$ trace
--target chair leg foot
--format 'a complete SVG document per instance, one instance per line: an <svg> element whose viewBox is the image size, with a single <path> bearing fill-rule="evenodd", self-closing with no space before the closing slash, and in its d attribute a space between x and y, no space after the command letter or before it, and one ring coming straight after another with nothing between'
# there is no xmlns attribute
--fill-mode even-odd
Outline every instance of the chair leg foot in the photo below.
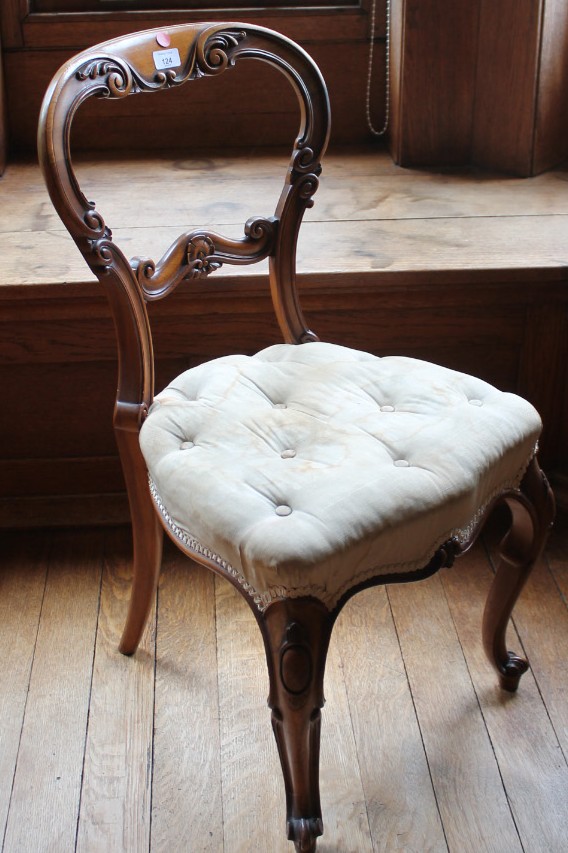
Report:
<svg viewBox="0 0 568 853"><path fill-rule="evenodd" d="M506 631L513 608L532 570L542 551L554 517L554 499L548 483L537 462L534 458L521 484L518 495L509 496L505 499L511 512L513 522L500 547L500 561L486 602L483 620L483 641L486 654L498 673L500 687L511 692L516 691L521 677L529 668L528 662L506 648Z"/></svg>
<svg viewBox="0 0 568 853"><path fill-rule="evenodd" d="M507 657L506 661L499 661L497 668L499 683L502 689L512 692L517 691L521 676L530 668L527 660L510 651L507 651Z"/></svg>
<svg viewBox="0 0 568 853"><path fill-rule="evenodd" d="M319 790L319 766L321 711L324 703L323 684L326 657L333 623L331 616L322 604L314 599L304 598L273 602L260 620L264 638L270 679L269 705L272 709L272 723L281 762L286 792L286 823L288 839L294 842L296 853L315 853L317 839L323 832Z"/></svg>
<svg viewBox="0 0 568 853"><path fill-rule="evenodd" d="M323 834L323 824L321 820L313 819L309 820L303 819L293 820L288 822L288 838L294 841L295 849L296 853L315 853L317 844L317 838Z"/></svg>

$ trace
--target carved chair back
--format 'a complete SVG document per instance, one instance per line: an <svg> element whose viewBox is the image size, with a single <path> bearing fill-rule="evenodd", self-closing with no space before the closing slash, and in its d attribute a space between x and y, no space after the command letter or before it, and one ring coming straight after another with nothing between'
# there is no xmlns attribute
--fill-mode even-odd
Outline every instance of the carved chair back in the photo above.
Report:
<svg viewBox="0 0 568 853"><path fill-rule="evenodd" d="M47 92L39 123L38 145L40 160L52 202L87 262L104 287L114 315L119 351L119 377L114 426L136 430L146 415L154 395L153 348L146 303L167 296L184 280L206 276L224 264L251 264L268 257L271 294L276 315L286 343L299 343L316 339L303 318L296 290L296 242L302 218L317 188L321 159L329 139L330 117L326 86L316 65L302 49L284 37L258 26L226 24L190 24L146 31L104 42L72 58L58 73ZM81 191L71 161L70 134L75 111L90 97L118 99L133 95L161 92L197 78L220 75L243 59L254 59L267 63L282 72L294 89L299 101L301 120L282 191L273 217L248 219L241 239L229 239L209 230L193 230L181 235L157 262L149 259L127 259L116 243L102 215Z"/></svg>

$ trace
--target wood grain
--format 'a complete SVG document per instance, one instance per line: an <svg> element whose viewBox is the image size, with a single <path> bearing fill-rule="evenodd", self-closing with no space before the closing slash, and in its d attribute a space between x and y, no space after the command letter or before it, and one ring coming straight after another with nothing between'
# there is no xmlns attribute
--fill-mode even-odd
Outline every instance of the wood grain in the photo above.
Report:
<svg viewBox="0 0 568 853"><path fill-rule="evenodd" d="M516 629L523 636L523 645L540 692L545 697L550 719L566 761L568 761L568 608L566 603L568 556L566 545L566 518L560 510L556 524L558 528L547 548L547 556L540 559L533 570L515 610L514 619ZM491 528L487 538L489 552L493 565L496 565L498 538Z"/></svg>
<svg viewBox="0 0 568 853"><path fill-rule="evenodd" d="M566 4L561 0L505 0L497 4L488 0L464 0L449 5L438 0L406 0L393 9L391 80L392 116L390 143L394 158L404 165L473 163L526 177L552 167L566 158L568 70L564 48L568 23Z"/></svg>
<svg viewBox="0 0 568 853"><path fill-rule="evenodd" d="M332 633L326 666L325 685L326 703L322 711L322 733L320 763L320 786L324 826L324 839L318 843L318 849L323 852L341 850L347 853L370 853L376 849L371 836L368 808L361 778L359 757L354 735L346 684L344 678L344 662Z"/></svg>
<svg viewBox="0 0 568 853"><path fill-rule="evenodd" d="M36 528L66 528L76 526L122 525L130 523L130 514L126 492L118 494L71 494L60 496L48 494L20 497L22 498L6 497L0 498L0 517L3 526L12 530Z"/></svg>
<svg viewBox="0 0 568 853"><path fill-rule="evenodd" d="M5 0L0 6L0 20L3 38L5 47L19 47L23 45L22 23L24 18L28 11L28 0Z"/></svg>
<svg viewBox="0 0 568 853"><path fill-rule="evenodd" d="M252 214L272 214L276 205L286 169L286 156L277 154L256 159L237 154L232 160L220 157L172 160L146 157L126 162L115 155L105 166L92 160L78 161L76 171L88 194L114 229L139 228L148 233L158 220L161 226L188 229L198 226L237 228L237 235ZM392 167L387 157L364 148L346 155L328 155L325 160L323 178L312 209L305 214L308 222L457 218L510 216L515 217L567 214L566 184L568 173L564 168L540 175L530 181L467 169L441 174L431 170L413 171ZM0 213L0 233L56 231L65 231L52 206L34 164L16 163L8 167L1 189L13 202ZM347 180L342 172L347 155L350 176L367 180ZM126 182L132 187L128 193L123 189Z"/></svg>
<svg viewBox="0 0 568 853"><path fill-rule="evenodd" d="M547 551L548 562L552 573L563 597L565 601L568 601L568 541L567 528L566 509L565 507L559 516L554 534L552 536Z"/></svg>
<svg viewBox="0 0 568 853"><path fill-rule="evenodd" d="M25 714L29 687L48 566L48 544L45 536L36 535L7 540L5 536L1 542L2 562L0 572L0 655L3 663L0 669L0 836L4 836L18 754L21 731Z"/></svg>
<svg viewBox="0 0 568 853"><path fill-rule="evenodd" d="M390 143L394 161L406 166L466 164L470 162L479 7L477 2L454 2L449 4L441 0L406 0L401 5L396 3L394 37L401 40L394 46L391 73L395 81L393 94L395 98Z"/></svg>
<svg viewBox="0 0 568 853"><path fill-rule="evenodd" d="M264 653L254 617L233 588L168 550L158 600L154 738L146 685L152 682L151 631L139 659L124 660L115 652L127 597L128 532L2 533L0 580L0 646L4 661L0 676L0 791L8 790L18 761L4 851L73 850L86 739L89 743L83 779L78 849L89 851L257 851L289 853L283 830L284 804L268 709ZM410 585L367 591L347 604L332 639L323 716L322 778L325 834L318 849L323 853L408 850L564 853L567 821L568 766L559 742L566 660L567 529L561 518L535 575L519 601L510 647L530 649L532 665L515 696L500 691L480 643L481 608L493 573L481 546L433 580ZM140 787L142 777L153 787L152 835L147 834L149 798ZM98 626L95 631L102 561L106 564ZM201 834L206 813L215 815L205 837ZM40 621L40 610L47 570L49 575ZM501 526L489 538L491 547Z"/></svg>
<svg viewBox="0 0 568 853"><path fill-rule="evenodd" d="M568 362L568 312L554 310L553 306L546 301L532 305L526 327L519 372L519 392L530 397L536 407L542 414L544 421L544 433L543 438L549 448L560 448L568 445L568 419L562 409L562 404L566 405L565 392L567 388L567 377L565 367ZM552 468L563 468L558 452L556 451L548 457ZM540 371L538 365L546 362L547 369L544 373Z"/></svg>
<svg viewBox="0 0 568 853"><path fill-rule="evenodd" d="M440 578L436 577L419 583L390 587L388 591L423 740L428 755L430 772L449 849L466 853L482 851L522 851L522 847L510 811L490 739L480 712L451 614L444 596Z"/></svg>
<svg viewBox="0 0 568 853"><path fill-rule="evenodd" d="M168 97L144 98L144 105L134 104L138 99L126 99L117 104L107 102L87 105L79 113L74 129L74 141L77 149L130 149L143 146L146 151L166 147L205 152L211 147L239 147L286 144L297 129L299 116L295 97L276 72L248 63L219 79L194 81L180 90L168 92ZM100 20L83 28L77 25L67 29L68 46L62 49L61 32L43 23L26 32L26 38L42 39L25 50L11 50L5 57L8 113L13 149L19 153L33 151L41 101L52 76L67 59L81 49L113 37L108 23L96 27ZM368 46L365 30L366 18L356 9L346 16L334 10L336 28L343 16L348 23L355 17L357 34L350 37L347 30L328 41L318 38L310 40L307 33L296 27L272 25L285 34L294 34L320 66L328 86L334 115L333 138L334 143L354 144L369 141L364 104ZM384 47L379 45L376 52L376 89L382 93L384 87ZM144 28L143 23L129 27L124 21L117 29L122 33ZM208 108L213 101L224 107L214 110ZM255 13L252 17L254 24L262 24ZM377 122L385 110L381 102ZM344 72L346 66L351 70L348 78Z"/></svg>
<svg viewBox="0 0 568 853"><path fill-rule="evenodd" d="M567 157L568 117L568 58L564 48L568 39L568 7L561 0L547 1L543 8L542 27L541 60L539 79L539 95L537 107L534 160L533 172L538 173L563 161Z"/></svg>
<svg viewBox="0 0 568 853"><path fill-rule="evenodd" d="M480 641L480 627L483 604L491 578L489 567L480 547L466 559L468 564L443 573L443 584L473 683L524 849L541 853L564 850L566 833L560 827L568 825L568 767L559 745L559 735L564 738L566 673L566 611L542 564L523 592L515 610L514 619L522 639L522 646L529 657L533 673L523 677L518 694L507 695L498 687L495 676L484 655ZM556 725L543 710L541 696L556 710ZM521 643L514 630L510 630L509 648L520 649Z"/></svg>
<svg viewBox="0 0 568 853"><path fill-rule="evenodd" d="M331 643L336 643L341 660L349 704L349 714L354 728L358 762L364 789L374 849L385 853L399 849L443 851L447 849L422 740L388 599L383 587L362 592L350 601L336 623Z"/></svg>
<svg viewBox="0 0 568 853"><path fill-rule="evenodd" d="M285 838L284 826L285 808L284 789L276 746L270 724L270 714L266 705L268 678L263 644L259 629L247 605L229 583L216 578L215 584L217 624L217 654L221 769L222 777L224 848L232 853L242 853L254 849L287 853L289 845Z"/></svg>
<svg viewBox="0 0 568 853"><path fill-rule="evenodd" d="M300 246L299 270L305 273L357 270L383 271L504 269L558 266L558 247L564 244L568 230L567 171L558 170L529 181L502 178L469 170L451 174L394 169L387 156L362 151L326 157L321 187L304 225L305 237ZM207 158L194 161L139 158L128 164L118 157L97 170L93 160L80 163L77 171L128 253L158 255L168 247L181 231L206 224L239 236L248 216L272 213L284 172L284 155L267 157ZM0 208L0 241L7 258L0 280L1 285L84 282L94 280L51 206L35 165L11 163L3 179L1 189L11 203ZM225 266L222 275L240 275L239 270ZM125 180L134 186L127 195L123 189Z"/></svg>
<svg viewBox="0 0 568 853"><path fill-rule="evenodd" d="M552 166L566 158L568 69L563 48L568 22L564 0L503 0L498 4L482 0L447 3L437 0L408 0L394 5L391 56L391 147L398 161L409 163L476 163L526 175ZM26 0L10 0L2 4L3 37L9 50L6 67L10 94L9 113L16 150L33 149L39 102L54 70L75 51L124 33L203 17L201 12L137 12L41 15L30 14ZM299 41L314 54L327 79L335 115L334 140L352 143L369 139L364 117L369 3L322 9L286 11L263 9L252 16L245 10L237 16L275 29ZM250 142L252 126L267 145L275 143L291 120L290 112L282 107L276 112L259 110L253 122L245 121L243 105L249 85L248 78L231 99L224 132L202 114L198 133L190 118L174 107L175 96L150 123L129 115L132 106L123 102L106 134L101 135L95 114L87 117L76 139L86 147L130 146L135 135L144 132L147 147L164 147L160 118L167 114L172 121L170 139L203 145ZM380 0L376 32L374 99L375 124L383 124L385 4ZM225 18L227 12L215 9L207 14L212 21ZM262 87L254 92L261 99Z"/></svg>
<svg viewBox="0 0 568 853"><path fill-rule="evenodd" d="M223 849L223 816L219 739L215 596L213 575L170 548L165 553L159 589L159 626L157 635L155 716L154 725L154 754L151 845L153 850L196 850L213 853Z"/></svg>
<svg viewBox="0 0 568 853"><path fill-rule="evenodd" d="M124 11L119 15L111 11L88 15L53 14L46 16L30 15L24 23L23 28L26 46L34 48L53 47L84 48L110 38L152 27L166 27L173 24L204 20L204 11L199 9L168 10L167 16L159 9L152 11ZM240 10L235 19L274 29L297 41L304 40L309 44L329 40L365 38L366 32L366 17L362 12L366 5L364 1L360 8L355 5L333 6L325 10L316 7L283 11L277 8L263 7L248 15L246 9ZM211 8L207 14L207 21L227 21L228 10ZM384 36L385 17L384 4L380 5L377 16L377 32ZM25 4L28 0L8 0L9 4Z"/></svg>
<svg viewBox="0 0 568 853"><path fill-rule="evenodd" d="M301 273L314 274L323 269L329 273L345 273L348 265L353 273L400 272L408 273L427 269L439 271L474 268L479 270L540 269L558 269L557 248L565 238L568 222L568 214L548 219L542 216L454 218L448 217L420 220L373 220L366 222L363 232L358 222L306 222L300 236L298 248L298 268ZM5 286L15 286L58 283L91 283L93 279L71 240L58 231L41 231L33 234L26 232L9 232L2 235L2 248L8 257L27 257L26 266L7 266L3 276ZM157 227L143 236L137 228L116 229L126 256L143 255L157 260L180 234L177 227ZM228 277L239 277L238 267L226 267L222 272ZM56 249L56 261L48 267L41 261ZM348 259L345 250L346 246L353 247ZM258 275L262 274L264 268L259 264ZM519 245L523 245L523 254L519 253Z"/></svg>
<svg viewBox="0 0 568 853"><path fill-rule="evenodd" d="M543 2L517 2L513 0L503 0L498 6L489 0L480 0L479 49L476 87L475 118L473 141L473 159L479 164L523 175L532 175L533 141L539 59L540 17ZM506 39L501 38L504 26L510 36Z"/></svg>
<svg viewBox="0 0 568 853"><path fill-rule="evenodd" d="M82 781L82 769L91 687L93 644L97 622L101 564L99 531L93 531L88 535L68 532L55 541L46 584L23 724L3 849L14 852L36 848L38 838L42 838L42 848L48 850L73 851ZM78 566L73 556L80 537L83 544L82 561Z"/></svg>
<svg viewBox="0 0 568 853"><path fill-rule="evenodd" d="M151 616L138 653L130 659L119 654L117 646L125 616L129 589L131 550L129 530L118 529L116 533L108 534L96 640L90 702L91 710L85 750L82 790L76 849L85 853L101 850L126 851L148 851L151 819L150 799L154 692L155 618Z"/></svg>

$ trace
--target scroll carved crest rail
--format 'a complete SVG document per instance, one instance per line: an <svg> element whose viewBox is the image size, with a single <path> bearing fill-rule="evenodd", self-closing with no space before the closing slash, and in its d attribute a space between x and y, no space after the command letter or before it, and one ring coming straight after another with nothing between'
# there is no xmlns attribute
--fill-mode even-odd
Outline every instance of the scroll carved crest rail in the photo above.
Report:
<svg viewBox="0 0 568 853"><path fill-rule="evenodd" d="M202 25L194 28L194 37L187 45L185 56L179 69L150 70L147 63L143 69L131 59L130 51L122 48L129 38L121 40L121 55L108 53L94 57L87 52L70 61L64 84L69 91L58 103L68 110L61 140L60 162L65 163L65 169L60 171L61 191L71 198L76 215L72 224L76 240L86 240L90 253L90 263L93 268L110 267L117 258L118 251L112 241L112 232L93 202L87 200L78 186L69 155L69 128L76 109L89 97L118 98L176 87L192 79L220 74L233 66L240 57L261 59L277 67L290 78L302 102L304 122L292 156L285 189L275 217L257 217L245 223L243 239L233 240L209 231L190 232L177 239L158 262L144 258L133 258L130 264L145 298L149 300L162 298L186 278L205 277L226 263L237 264L253 263L274 254L278 224L289 205L309 207L317 189L321 155L327 143L327 129L314 122L315 112L311 106L312 93L306 92L304 79L291 60L271 54L266 45L258 47L250 32L211 25ZM133 40L132 53L138 58L139 46ZM328 98L323 87L319 97Z"/></svg>
<svg viewBox="0 0 568 853"><path fill-rule="evenodd" d="M237 24L197 24L168 27L166 35L179 60L176 68L157 69L155 62L156 41L164 32L157 29L107 42L70 60L50 86L41 117L46 145L40 144L40 153L51 197L77 245L106 290L117 320L120 369L115 421L136 430L153 400L153 364L151 335L145 304L170 294L183 280L204 279L225 264L250 264L269 257L271 292L276 315L286 342L297 343L318 339L306 326L295 288L295 244L303 213L310 206L318 185L321 158L329 140L329 106L325 84L314 64L298 46L263 28ZM114 99L173 88L197 78L219 75L232 68L240 59L255 59L270 64L285 75L295 90L300 106L300 126L279 200L273 216L255 216L244 224L244 237L235 240L208 230L189 231L176 239L158 261L146 257L127 259L113 240L112 232L95 203L86 199L75 176L70 155L70 129L76 111L90 97ZM139 354L134 361L131 351L133 340Z"/></svg>

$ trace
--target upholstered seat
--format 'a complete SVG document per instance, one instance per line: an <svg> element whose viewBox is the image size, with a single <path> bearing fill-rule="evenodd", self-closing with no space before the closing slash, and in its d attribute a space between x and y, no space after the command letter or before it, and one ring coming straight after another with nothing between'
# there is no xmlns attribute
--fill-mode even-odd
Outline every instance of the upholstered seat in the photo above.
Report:
<svg viewBox="0 0 568 853"><path fill-rule="evenodd" d="M158 395L141 430L141 447L150 473L154 497L170 530L191 549L207 548L250 591L260 609L276 598L314 596L331 610L349 587L378 575L422 569L442 544L453 537L467 542L472 524L499 493L517 488L534 453L541 425L535 408L517 396L501 392L481 380L427 363L403 357L379 357L331 344L313 342L303 346L275 345L251 357L234 355L209 362L182 374Z"/></svg>
<svg viewBox="0 0 568 853"><path fill-rule="evenodd" d="M510 509L511 525L487 600L482 630L485 649L504 689L516 690L528 662L507 650L506 631L513 606L543 546L554 513L553 496L534 456L541 421L529 402L444 367L401 357L382 357L320 342L305 322L296 287L296 245L303 214L313 201L330 132L329 101L321 73L304 50L279 34L250 24L184 24L137 33L101 44L69 60L52 81L42 108L38 141L41 162L53 203L107 296L116 327L119 368L114 425L131 507L134 546L132 595L120 649L126 654L135 653L153 603L160 566L163 528L184 552L238 587L254 613L264 638L270 683L269 703L286 790L286 828L299 853L312 853L323 830L319 793L319 742L325 660L334 622L346 601L365 585L418 580L449 564L475 541L491 508L503 503ZM116 98L160 91L228 71L240 60L266 62L282 73L294 89L300 105L300 126L273 216L248 219L241 239L227 238L205 228L182 233L159 260L125 257L95 205L81 192L70 160L70 129L75 112L89 97ZM254 263L269 258L269 283L274 309L285 342L251 355L231 355L189 370L154 397L153 345L147 304L218 270L224 264Z"/></svg>

